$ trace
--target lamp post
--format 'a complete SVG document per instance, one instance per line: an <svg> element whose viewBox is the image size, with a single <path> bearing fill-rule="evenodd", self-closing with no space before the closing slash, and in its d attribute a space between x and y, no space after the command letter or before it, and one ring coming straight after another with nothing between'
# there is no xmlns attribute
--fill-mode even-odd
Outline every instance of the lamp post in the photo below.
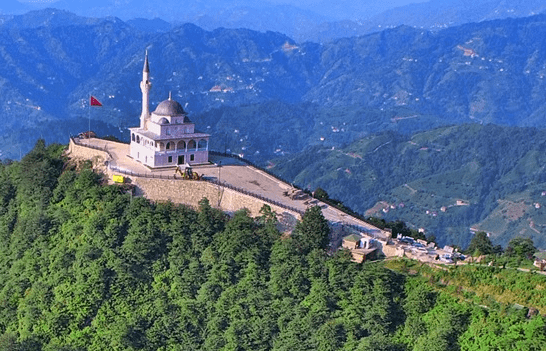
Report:
<svg viewBox="0 0 546 351"><path fill-rule="evenodd" d="M219 161L218 164L218 206L217 204L218 208L220 206L221 198L221 189L220 191L221 184L220 186L221 178L221 161Z"/></svg>

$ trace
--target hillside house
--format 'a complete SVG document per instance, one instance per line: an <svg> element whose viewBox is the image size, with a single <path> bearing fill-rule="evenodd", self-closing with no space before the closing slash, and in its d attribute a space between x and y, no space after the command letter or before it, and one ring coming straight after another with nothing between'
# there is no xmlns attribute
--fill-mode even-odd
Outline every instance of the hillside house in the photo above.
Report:
<svg viewBox="0 0 546 351"><path fill-rule="evenodd" d="M360 235L356 234L351 234L351 235L344 237L342 241L342 247L351 251L353 262L361 263L369 259L375 258L377 250L371 238L364 237Z"/></svg>
<svg viewBox="0 0 546 351"><path fill-rule="evenodd" d="M534 254L535 259L534 264L535 268L536 267L541 271L546 271L546 251L539 251Z"/></svg>
<svg viewBox="0 0 546 351"><path fill-rule="evenodd" d="M445 251L449 253L454 253L454 248L450 246L446 245L445 245L443 249Z"/></svg>
<svg viewBox="0 0 546 351"><path fill-rule="evenodd" d="M540 259L536 258L534 262L534 266L538 268L539 271L545 271L546 269L546 260L544 259Z"/></svg>
<svg viewBox="0 0 546 351"><path fill-rule="evenodd" d="M426 240L421 239L417 239L417 242L422 245L426 247L428 244Z"/></svg>
<svg viewBox="0 0 546 351"><path fill-rule="evenodd" d="M360 242L361 236L360 236L356 234L352 234L348 236L347 236L342 239L342 247L351 250L358 248L358 246Z"/></svg>

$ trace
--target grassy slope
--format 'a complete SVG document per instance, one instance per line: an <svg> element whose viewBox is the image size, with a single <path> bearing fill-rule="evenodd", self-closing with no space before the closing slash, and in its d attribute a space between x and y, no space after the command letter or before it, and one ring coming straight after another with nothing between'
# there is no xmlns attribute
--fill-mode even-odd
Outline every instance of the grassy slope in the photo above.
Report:
<svg viewBox="0 0 546 351"><path fill-rule="evenodd" d="M473 265L467 265L452 267L444 266L440 269L420 262L406 259L385 261L385 267L400 272L425 279L438 291L442 291L467 302L471 302L493 308L498 308L500 304L509 305L517 304L530 308L537 308L542 314L546 313L546 297L544 293L546 286L546 276L532 272L524 272L511 268L492 267Z"/></svg>

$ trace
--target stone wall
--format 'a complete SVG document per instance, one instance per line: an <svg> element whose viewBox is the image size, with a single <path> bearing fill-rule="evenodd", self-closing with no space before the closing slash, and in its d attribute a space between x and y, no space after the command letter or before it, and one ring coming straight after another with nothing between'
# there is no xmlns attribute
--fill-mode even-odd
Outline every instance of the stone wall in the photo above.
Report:
<svg viewBox="0 0 546 351"><path fill-rule="evenodd" d="M95 149L88 147L75 144L71 139L69 145L68 151L70 156L73 157L92 160L95 159L100 159L104 164L104 161L110 159L110 157L106 151L100 150Z"/></svg>
<svg viewBox="0 0 546 351"><path fill-rule="evenodd" d="M299 214L248 195L204 181L184 180L180 179L172 180L122 175L137 187L137 195L141 195L153 201L168 201L197 207L200 200L206 197L213 207L219 208L228 213L232 213L243 208L247 208L250 212L252 216L260 216L259 212L264 204L268 204L278 216L280 222L293 223L295 219L301 219ZM69 157L78 159L91 160L95 168L108 175L109 180L112 175L117 173L110 170L105 166L105 161L111 160L107 152L76 144L71 140L69 144Z"/></svg>
<svg viewBox="0 0 546 351"><path fill-rule="evenodd" d="M80 160L89 160L92 162L93 168L97 169L106 174L107 174L107 170L106 161L109 161L111 159L109 155L106 151L94 149L92 148L75 144L72 139L69 141L68 156L73 159Z"/></svg>
<svg viewBox="0 0 546 351"><path fill-rule="evenodd" d="M181 203L196 207L198 206L199 201L206 197L212 206L231 213L243 208L247 208L250 212L252 216L258 216L260 210L264 204L268 204L278 215L285 215L289 214L299 219L299 214L290 211L245 194L240 193L234 190L218 186L204 181L184 180L171 180L126 176L137 188L140 194L153 201L170 201L174 203Z"/></svg>
<svg viewBox="0 0 546 351"><path fill-rule="evenodd" d="M405 253L404 249L395 245L382 245L382 246L381 250L386 257L404 257Z"/></svg>

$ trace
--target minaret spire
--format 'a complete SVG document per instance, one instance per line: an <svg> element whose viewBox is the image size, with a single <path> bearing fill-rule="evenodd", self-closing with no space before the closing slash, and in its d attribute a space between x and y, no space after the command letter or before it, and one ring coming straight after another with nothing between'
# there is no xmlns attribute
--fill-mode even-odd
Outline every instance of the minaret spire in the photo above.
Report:
<svg viewBox="0 0 546 351"><path fill-rule="evenodd" d="M140 84L142 95L142 107L140 129L146 129L146 125L145 120L150 117L149 104L149 93L151 89L151 83L149 77L149 73L148 52L146 49L143 71L142 76L142 80Z"/></svg>
<svg viewBox="0 0 546 351"><path fill-rule="evenodd" d="M146 49L145 56L145 60L144 65L143 72L148 72L149 74L149 69L148 56L148 52Z"/></svg>

